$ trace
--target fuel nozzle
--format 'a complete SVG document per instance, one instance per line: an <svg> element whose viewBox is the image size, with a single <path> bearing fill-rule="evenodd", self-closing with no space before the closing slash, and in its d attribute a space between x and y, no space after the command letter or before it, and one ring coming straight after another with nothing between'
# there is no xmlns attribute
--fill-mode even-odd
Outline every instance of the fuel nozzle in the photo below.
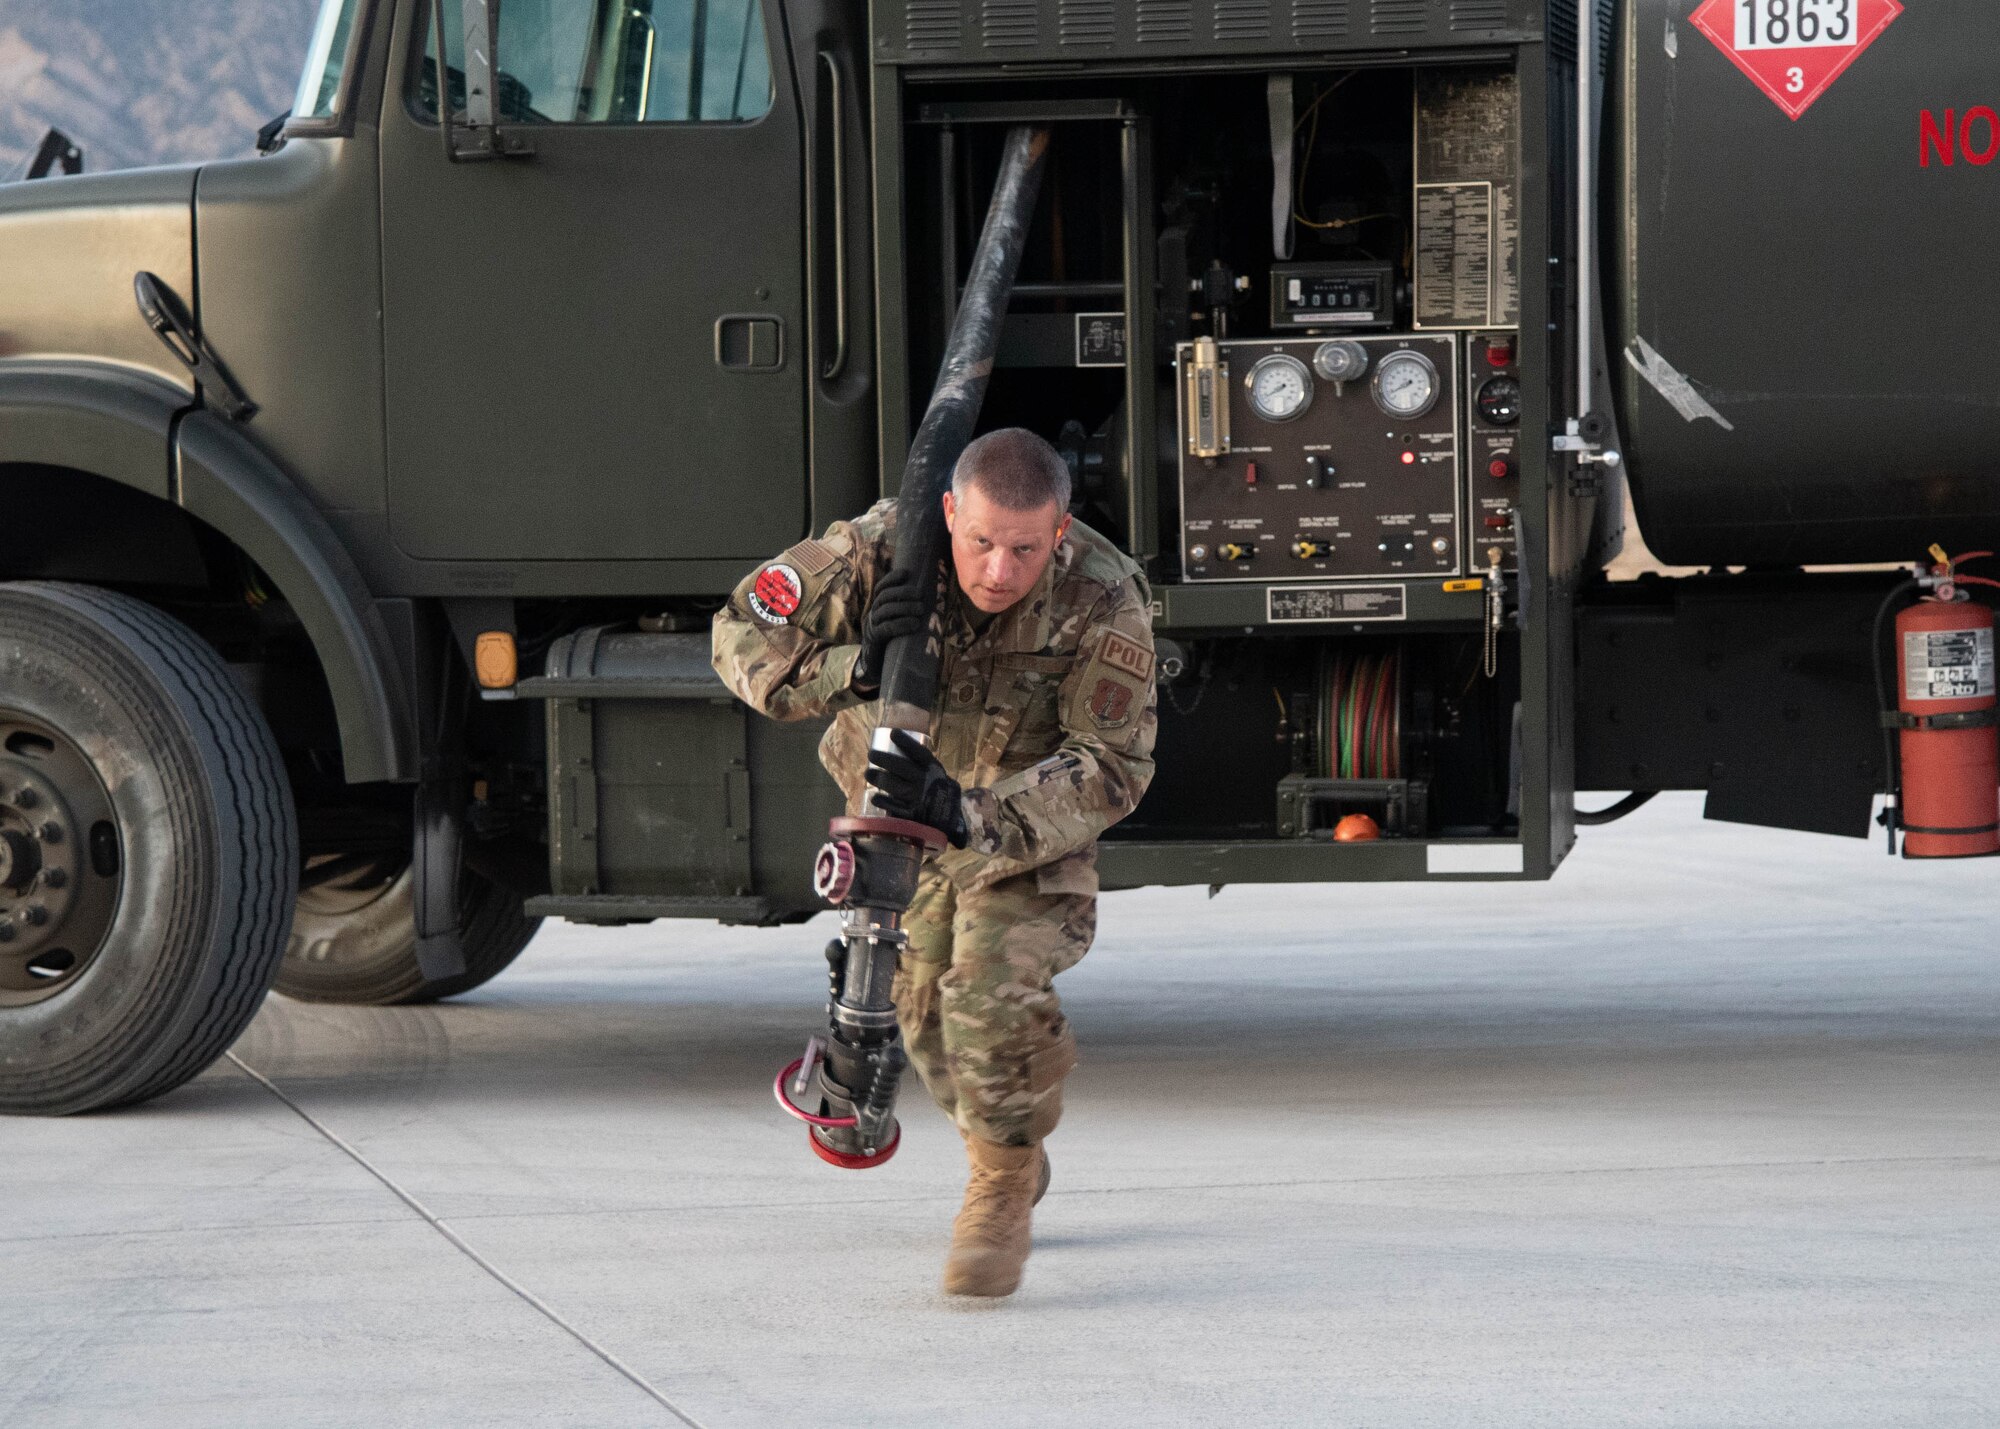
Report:
<svg viewBox="0 0 2000 1429"><path fill-rule="evenodd" d="M830 980L826 1033L809 1039L805 1053L779 1073L773 1092L783 1111L808 1125L811 1149L823 1160L847 1170L883 1165L896 1151L901 1133L893 1111L908 1056L901 1043L892 995L894 974L908 940L901 919L915 893L924 858L945 848L944 836L931 828L894 818L865 815L835 819L815 865L815 890L843 913L842 934L825 948Z"/></svg>

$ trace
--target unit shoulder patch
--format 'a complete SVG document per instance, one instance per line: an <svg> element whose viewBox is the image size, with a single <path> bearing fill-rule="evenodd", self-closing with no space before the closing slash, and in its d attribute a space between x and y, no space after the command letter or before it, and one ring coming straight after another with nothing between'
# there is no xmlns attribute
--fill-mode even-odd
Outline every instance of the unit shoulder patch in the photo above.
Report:
<svg viewBox="0 0 2000 1429"><path fill-rule="evenodd" d="M787 624L800 607L803 597L803 585L798 570L781 562L774 562L759 572L748 595L748 603L757 617L770 624Z"/></svg>
<svg viewBox="0 0 2000 1429"><path fill-rule="evenodd" d="M1097 682L1087 702L1087 709L1093 721L1099 728L1109 729L1120 728L1129 721L1134 692L1128 685L1107 676Z"/></svg>

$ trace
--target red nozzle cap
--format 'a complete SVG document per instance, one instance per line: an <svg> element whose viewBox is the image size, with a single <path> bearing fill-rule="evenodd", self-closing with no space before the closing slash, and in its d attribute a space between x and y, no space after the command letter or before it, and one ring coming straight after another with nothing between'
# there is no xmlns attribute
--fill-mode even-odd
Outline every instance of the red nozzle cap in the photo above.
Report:
<svg viewBox="0 0 2000 1429"><path fill-rule="evenodd" d="M901 1131L898 1124L895 1136L886 1147L873 1156L845 1153L828 1148L809 1126L808 1131L809 1146L818 1157L829 1164L842 1169L866 1169L882 1165L892 1158L900 1145Z"/></svg>

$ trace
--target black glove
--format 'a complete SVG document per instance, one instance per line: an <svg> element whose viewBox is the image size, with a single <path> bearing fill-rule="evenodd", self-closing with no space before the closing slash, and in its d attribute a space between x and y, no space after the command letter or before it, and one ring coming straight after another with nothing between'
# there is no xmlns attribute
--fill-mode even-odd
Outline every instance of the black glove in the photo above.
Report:
<svg viewBox="0 0 2000 1429"><path fill-rule="evenodd" d="M918 574L915 570L891 570L879 579L864 620L861 636L861 653L854 668L853 683L859 689L873 691L879 686L889 644L893 639L920 631L925 625L924 599Z"/></svg>
<svg viewBox="0 0 2000 1429"><path fill-rule="evenodd" d="M968 839L960 785L946 772L929 748L908 731L892 731L893 750L871 750L867 782L878 792L877 809L881 814L922 824L941 831L955 848L964 848Z"/></svg>

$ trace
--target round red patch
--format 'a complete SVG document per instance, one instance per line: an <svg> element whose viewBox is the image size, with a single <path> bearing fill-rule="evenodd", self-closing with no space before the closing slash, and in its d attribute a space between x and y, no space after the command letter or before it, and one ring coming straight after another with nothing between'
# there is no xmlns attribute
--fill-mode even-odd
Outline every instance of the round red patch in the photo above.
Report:
<svg viewBox="0 0 2000 1429"><path fill-rule="evenodd" d="M761 571L754 582L749 598L753 611L761 618L772 623L784 623L798 610L802 600L802 584L799 574L787 564L773 564Z"/></svg>

